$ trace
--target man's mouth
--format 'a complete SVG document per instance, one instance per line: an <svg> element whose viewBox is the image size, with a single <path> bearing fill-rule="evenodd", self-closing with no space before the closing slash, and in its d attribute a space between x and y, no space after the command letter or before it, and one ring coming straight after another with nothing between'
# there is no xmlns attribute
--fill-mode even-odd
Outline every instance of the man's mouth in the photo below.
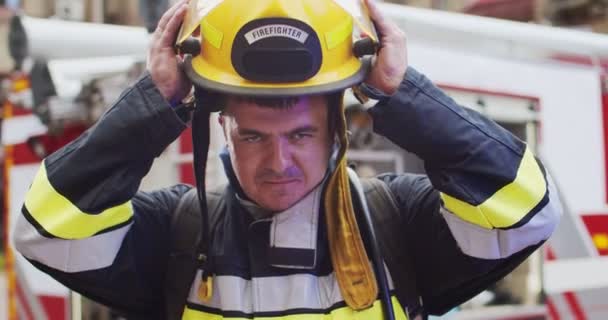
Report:
<svg viewBox="0 0 608 320"><path fill-rule="evenodd" d="M299 180L297 179L275 179L273 180L269 180L263 181L267 184L274 185L284 185L296 182Z"/></svg>

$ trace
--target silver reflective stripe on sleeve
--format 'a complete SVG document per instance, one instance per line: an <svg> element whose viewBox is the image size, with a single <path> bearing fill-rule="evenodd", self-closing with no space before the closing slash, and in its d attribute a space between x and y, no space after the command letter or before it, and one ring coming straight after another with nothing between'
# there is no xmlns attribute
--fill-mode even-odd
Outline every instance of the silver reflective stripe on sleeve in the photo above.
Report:
<svg viewBox="0 0 608 320"><path fill-rule="evenodd" d="M26 258L39 262L47 266L64 272L71 273L94 270L104 268L110 266L113 262L121 246L123 239L131 227L132 223L126 225L121 228L83 239L75 240L67 240L55 238L48 238L41 235L32 224L30 224L22 215L18 219L14 232L15 246Z"/></svg>
<svg viewBox="0 0 608 320"><path fill-rule="evenodd" d="M476 258L487 259L500 259L505 258L530 246L545 240L550 236L558 224L562 209L558 194L549 175L547 173L548 184L549 202L526 223L518 228L508 229L487 229L463 220L443 207L441 208L441 212L447 223L451 232L463 253Z"/></svg>

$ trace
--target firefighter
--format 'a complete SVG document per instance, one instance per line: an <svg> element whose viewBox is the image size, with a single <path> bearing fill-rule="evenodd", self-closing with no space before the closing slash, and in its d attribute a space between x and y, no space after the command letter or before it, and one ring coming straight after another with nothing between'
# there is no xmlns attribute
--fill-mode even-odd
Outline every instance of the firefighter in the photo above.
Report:
<svg viewBox="0 0 608 320"><path fill-rule="evenodd" d="M138 191L139 184L157 156L187 127L188 104L183 101L194 86L196 114L204 115L217 107L227 146L221 156L229 183L221 193L222 205L204 211L213 216L199 243L209 247L201 268L188 277L187 294L178 315L184 319L255 318L358 319L413 319L445 312L505 276L548 239L558 223L562 208L548 173L526 144L478 113L462 108L407 62L405 35L380 13L375 2L365 1L379 37L363 24L358 26L368 38L353 37L358 13L367 14L360 1L302 0L217 1L193 0L178 2L163 15L151 40L147 74L123 94L93 128L43 161L26 197L14 235L15 246L33 264L68 287L137 319L174 319L165 304L173 289L166 262L180 254L171 251L171 219L181 198L193 188L182 184L151 192ZM347 167L344 155L347 147L342 96L348 86L379 102L369 110L376 132L425 160L426 175L384 173L376 178L385 188L386 202L395 199L394 214L372 209L371 220L395 232L375 233L360 218L367 207L378 208L374 200L361 192L361 181ZM177 56L174 51L175 38L182 48L199 26L202 42ZM193 127L205 128L207 117L194 117ZM374 43L380 43L372 60L368 56Z"/></svg>

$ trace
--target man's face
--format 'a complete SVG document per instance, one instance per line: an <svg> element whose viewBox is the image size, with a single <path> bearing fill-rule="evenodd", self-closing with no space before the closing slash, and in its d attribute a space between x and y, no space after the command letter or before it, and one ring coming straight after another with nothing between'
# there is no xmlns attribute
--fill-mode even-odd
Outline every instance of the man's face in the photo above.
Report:
<svg viewBox="0 0 608 320"><path fill-rule="evenodd" d="M321 182L327 169L332 139L328 133L327 102L325 96L306 96L301 98L293 106L286 108L277 108L257 105L251 102L228 97L224 114L220 119L226 139L233 167L239 182L246 195L260 206L271 211L283 211L299 201Z"/></svg>

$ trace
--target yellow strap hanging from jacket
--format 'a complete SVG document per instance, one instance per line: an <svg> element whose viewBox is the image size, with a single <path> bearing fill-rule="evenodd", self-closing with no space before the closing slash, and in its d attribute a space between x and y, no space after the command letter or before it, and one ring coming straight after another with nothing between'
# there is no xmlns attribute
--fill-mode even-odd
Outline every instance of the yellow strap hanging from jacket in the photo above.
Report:
<svg viewBox="0 0 608 320"><path fill-rule="evenodd" d="M376 299L378 294L378 286L362 240L354 213L346 165L345 155L348 144L346 133L346 122L343 103L340 103L340 112L341 117L336 128L340 144L337 167L331 176L325 191L324 204L328 233L330 252L333 266L341 292L348 306L356 310L360 310L370 307Z"/></svg>

